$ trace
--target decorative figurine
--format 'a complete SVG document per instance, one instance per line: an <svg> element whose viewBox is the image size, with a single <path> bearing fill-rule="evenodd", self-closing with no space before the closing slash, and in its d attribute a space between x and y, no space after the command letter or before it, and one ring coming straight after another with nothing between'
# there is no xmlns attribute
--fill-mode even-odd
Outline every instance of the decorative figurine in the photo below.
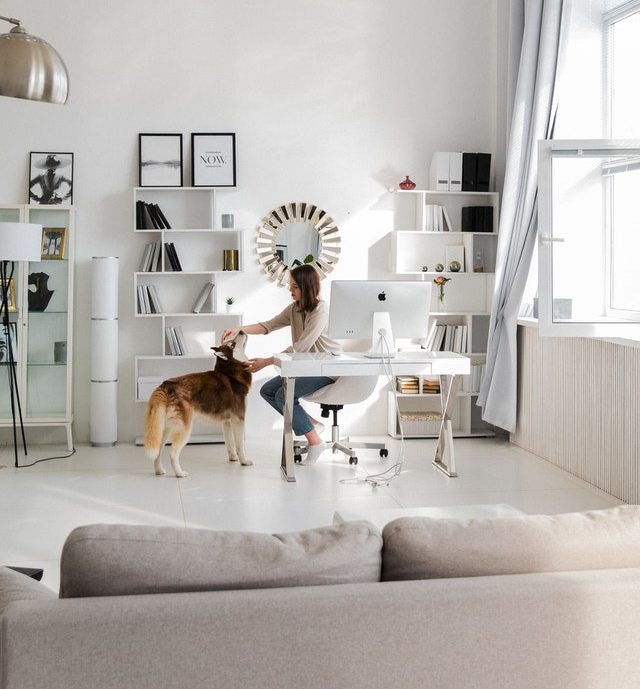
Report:
<svg viewBox="0 0 640 689"><path fill-rule="evenodd" d="M443 272L444 270L444 265L441 263L437 263L435 266L435 271L438 272Z"/></svg>
<svg viewBox="0 0 640 689"><path fill-rule="evenodd" d="M28 277L28 285L35 285L35 291L28 290L28 307L29 311L45 311L55 291L49 289L47 283L50 276L42 271L38 273L31 273Z"/></svg>
<svg viewBox="0 0 640 689"><path fill-rule="evenodd" d="M449 271L454 272L459 272L461 269L461 265L459 261L457 260L452 260L449 264Z"/></svg>

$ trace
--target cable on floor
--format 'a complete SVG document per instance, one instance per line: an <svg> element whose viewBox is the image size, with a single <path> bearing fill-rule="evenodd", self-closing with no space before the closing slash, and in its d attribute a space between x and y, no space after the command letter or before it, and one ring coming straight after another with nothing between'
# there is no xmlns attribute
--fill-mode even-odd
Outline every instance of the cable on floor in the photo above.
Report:
<svg viewBox="0 0 640 689"><path fill-rule="evenodd" d="M65 459L72 456L76 451L75 446L68 454L48 457L42 458L28 464L18 464L16 468L26 468L31 467L42 462L49 461L56 459Z"/></svg>

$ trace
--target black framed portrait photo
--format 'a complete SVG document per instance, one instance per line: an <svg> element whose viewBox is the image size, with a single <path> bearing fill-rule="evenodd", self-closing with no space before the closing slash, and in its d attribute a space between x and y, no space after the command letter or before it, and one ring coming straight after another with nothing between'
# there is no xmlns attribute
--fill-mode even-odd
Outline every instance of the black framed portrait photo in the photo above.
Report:
<svg viewBox="0 0 640 689"><path fill-rule="evenodd" d="M30 152L30 167L28 196L30 205L53 205L70 206L73 202L73 153Z"/></svg>
<svg viewBox="0 0 640 689"><path fill-rule="evenodd" d="M152 134L140 133L139 138L139 187L179 187L183 185L182 154L182 133L168 133Z"/></svg>
<svg viewBox="0 0 640 689"><path fill-rule="evenodd" d="M236 187L235 133L191 133L192 151L192 183L194 187Z"/></svg>

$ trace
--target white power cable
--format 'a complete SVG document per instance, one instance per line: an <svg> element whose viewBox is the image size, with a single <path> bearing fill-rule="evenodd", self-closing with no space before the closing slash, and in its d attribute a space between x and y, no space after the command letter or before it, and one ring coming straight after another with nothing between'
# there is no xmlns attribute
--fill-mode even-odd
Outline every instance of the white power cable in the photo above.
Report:
<svg viewBox="0 0 640 689"><path fill-rule="evenodd" d="M339 483L367 483L375 487L382 486L388 486L394 478L401 473L404 461L404 434L398 401L397 390L393 380L394 377L391 366L390 346L386 336L386 331L381 328L378 332L386 353L386 358L383 354L381 358L385 375L386 375L388 382L391 386L400 436L400 453L398 461L393 465L384 471L376 474L370 474L362 478L350 479L342 479Z"/></svg>

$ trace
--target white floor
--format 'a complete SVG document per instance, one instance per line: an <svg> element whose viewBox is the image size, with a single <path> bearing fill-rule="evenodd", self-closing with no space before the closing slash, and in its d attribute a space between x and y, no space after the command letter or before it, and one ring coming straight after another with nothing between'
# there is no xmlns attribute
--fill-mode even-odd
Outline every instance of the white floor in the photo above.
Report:
<svg viewBox="0 0 640 689"><path fill-rule="evenodd" d="M228 463L223 445L192 445L183 450L182 465L191 475L185 479L155 476L140 447L125 443L109 449L79 446L73 457L41 463L29 468L14 468L13 448L4 447L0 452L0 464L8 465L0 471L0 564L42 567L46 571L42 582L57 590L60 552L65 538L75 526L90 523L129 523L272 532L284 532L331 524L335 510L362 513L388 508L492 504L509 505L526 513L552 513L606 508L622 502L501 439L457 439L455 443L458 477L450 480L430 465L436 441L416 440L406 441L403 471L387 487L375 487L358 480L391 466L399 458L400 442L384 436L390 451L389 459L381 461L376 450L360 450L358 466L350 466L342 456L326 452L314 467L296 467L297 482L288 484L281 478L278 437L267 441L248 440L247 454L256 464L250 468ZM59 448L30 446L28 459L20 455L20 464L54 454Z"/></svg>

